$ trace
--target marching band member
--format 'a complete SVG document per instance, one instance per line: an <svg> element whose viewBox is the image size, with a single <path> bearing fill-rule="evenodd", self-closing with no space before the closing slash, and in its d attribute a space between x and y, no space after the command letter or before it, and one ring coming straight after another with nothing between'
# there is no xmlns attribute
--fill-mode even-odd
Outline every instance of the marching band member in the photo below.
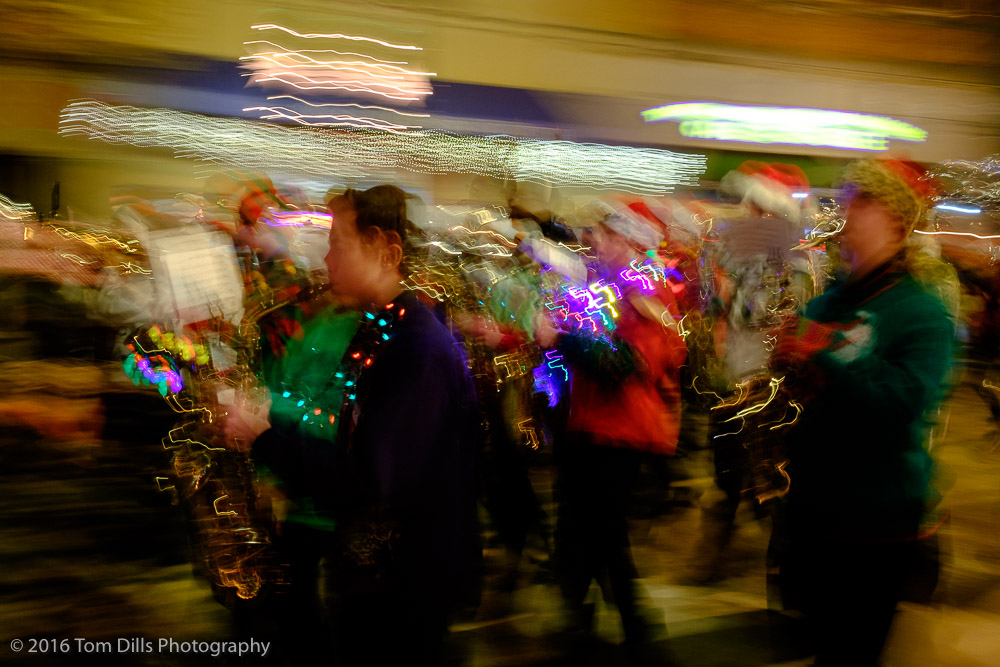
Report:
<svg viewBox="0 0 1000 667"><path fill-rule="evenodd" d="M921 217L930 186L919 164L897 160L861 160L845 169L846 222L839 238L840 252L850 274L807 305L804 316L794 318L780 331L771 364L792 374L808 400L799 423L789 435L791 489L786 499L788 551L782 567L782 582L798 597L814 631L818 664L877 664L915 550L931 476L931 460L923 445L928 415L940 400L950 366L954 324L948 310L923 278L922 258L906 241Z"/></svg>
<svg viewBox="0 0 1000 667"><path fill-rule="evenodd" d="M361 192L349 190L328 204L333 217L327 261L331 293L342 308L358 311L360 323L338 366L327 369L331 384L341 389L339 405L311 403L312 396L301 396L302 424L337 430L333 443L306 430L272 426L253 440L252 454L257 463L267 467L293 502L307 502L335 525L330 539L322 539L321 553L326 563L338 656L345 665L361 664L377 654L380 661L437 664L452 610L478 593L477 564L481 556L476 525L474 462L477 420L474 392L463 355L448 329L411 293L401 288L407 231L406 194L395 186L383 185Z"/></svg>

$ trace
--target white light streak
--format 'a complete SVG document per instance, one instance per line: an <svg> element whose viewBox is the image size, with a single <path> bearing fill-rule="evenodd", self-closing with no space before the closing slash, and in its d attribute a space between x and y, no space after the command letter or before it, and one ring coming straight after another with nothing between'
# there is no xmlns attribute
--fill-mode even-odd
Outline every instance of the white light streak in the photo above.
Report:
<svg viewBox="0 0 1000 667"><path fill-rule="evenodd" d="M240 58L248 72L251 84L294 92L305 97L343 93L382 98L392 105L421 103L433 92L429 79L434 73L407 67L406 61L390 61L359 53L345 53L332 49L312 49L301 51L264 40L253 40L244 45L257 45L258 52ZM313 116L287 107L263 107L256 110L268 112L263 118L271 120L282 119L305 125L337 127L375 127L391 132L419 129L415 126L404 126L376 119L342 116L332 117ZM252 25L253 30L279 30L296 37L313 40L350 40L404 51L421 51L420 47L392 43L374 38L338 33L301 33L277 24ZM313 104L296 95L290 95L285 98L309 105ZM343 58L322 58L321 53L336 54ZM260 48L264 43L276 49Z"/></svg>
<svg viewBox="0 0 1000 667"><path fill-rule="evenodd" d="M31 205L27 203L19 203L15 202L1 194L0 195L0 218L17 221L34 220L35 216Z"/></svg>
<svg viewBox="0 0 1000 667"><path fill-rule="evenodd" d="M965 207L949 204L938 204L934 209L938 209L963 213L970 214L978 214L982 212L982 209L978 207Z"/></svg>
<svg viewBox="0 0 1000 667"><path fill-rule="evenodd" d="M1000 238L1000 235L981 235L969 232L938 231L930 231L914 230L915 233L927 235L938 235L961 236L966 236L984 240Z"/></svg>
<svg viewBox="0 0 1000 667"><path fill-rule="evenodd" d="M346 90L352 92L370 93L393 99L404 101L419 101L421 97L413 97L413 95L429 95L432 91L412 91L402 87L375 82L367 82L359 80L322 79L315 79L307 75L292 71L270 72L252 80L256 83L274 81L278 81L302 90ZM300 85L283 77L297 77L315 85ZM385 88L400 94L373 89L374 87Z"/></svg>
<svg viewBox="0 0 1000 667"><path fill-rule="evenodd" d="M364 41L379 44L388 48L392 48L402 50L415 50L419 51L423 48L413 45L407 45L393 44L379 39L360 36L347 35L340 33L299 33L286 27L274 24L261 24L251 26L251 29L258 30L280 30L297 37L309 39L343 39L355 41Z"/></svg>
<svg viewBox="0 0 1000 667"><path fill-rule="evenodd" d="M410 126L397 124L377 118L361 117L346 115L325 115L319 114L305 115L285 107L272 107L262 106L244 108L244 111L270 111L269 115L261 116L265 119L287 119L305 126L320 127L333 126L363 128L376 128L391 132L397 132L402 130L419 129L419 126ZM309 119L330 119L330 122L313 122Z"/></svg>
<svg viewBox="0 0 1000 667"><path fill-rule="evenodd" d="M385 111L404 116L430 118L430 114L403 112L392 108L375 105L364 105L352 103L313 103L291 95L275 95L267 97L268 100L285 99L292 99L309 106L317 108L324 107L354 107L362 109L372 109Z"/></svg>
<svg viewBox="0 0 1000 667"><path fill-rule="evenodd" d="M172 149L178 158L191 158L207 164L311 176L327 179L369 180L397 178L400 172L473 174L505 180L530 181L554 186L581 187L656 196L671 192L678 185L695 186L707 163L704 155L677 153L665 150L518 138L504 135L466 136L432 130L398 133L374 129L339 131L310 127L290 127L241 119L212 117L166 109L151 109L86 100L71 103L62 110L59 134L115 144Z"/></svg>
<svg viewBox="0 0 1000 667"><path fill-rule="evenodd" d="M276 64L282 67L288 67L289 63L280 62L277 58L285 58L292 61L290 65L306 68L355 71L365 73L369 73L373 76L398 80L402 80L404 76L436 76L437 73L408 70L398 66L354 61L320 61L298 52L270 53L261 53L240 57L240 60L265 60ZM296 56L305 60L309 63L301 63L294 60ZM371 69L380 70L386 74L373 73Z"/></svg>
<svg viewBox="0 0 1000 667"><path fill-rule="evenodd" d="M332 53L344 56L355 56L369 59L379 63L393 65L404 65L409 64L405 61L393 61L381 59L365 54L353 52L343 52L330 49L298 49L296 53ZM283 52L292 52L292 50L276 43L265 40L255 40L242 43L246 46L253 44L268 44Z"/></svg>

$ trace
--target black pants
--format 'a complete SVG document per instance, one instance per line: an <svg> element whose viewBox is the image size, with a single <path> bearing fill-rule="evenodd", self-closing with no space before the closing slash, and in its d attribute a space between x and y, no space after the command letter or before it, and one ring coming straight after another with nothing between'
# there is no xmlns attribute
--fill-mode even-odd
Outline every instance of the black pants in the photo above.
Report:
<svg viewBox="0 0 1000 667"><path fill-rule="evenodd" d="M450 608L434 590L424 588L404 588L360 594L336 595L328 599L333 614L336 647L334 664L345 667L372 665L411 665L426 667L451 664L455 660L445 652L445 643L450 617Z"/></svg>
<svg viewBox="0 0 1000 667"><path fill-rule="evenodd" d="M791 592L806 616L817 659L817 665L876 665L888 635L897 605L901 598L918 546L917 542L853 542L826 538L811 531L807 533L791 534L787 543L788 552L782 559L782 585L791 587Z"/></svg>
<svg viewBox="0 0 1000 667"><path fill-rule="evenodd" d="M482 472L484 479L484 503L489 511L500 541L513 557L521 557L529 534L533 528L538 530L544 541L544 512L531 484L528 455L524 445L511 439L502 421L502 414L498 405L489 415L492 430L487 437L482 458Z"/></svg>
<svg viewBox="0 0 1000 667"><path fill-rule="evenodd" d="M323 533L293 522L284 524L281 535L276 535L272 547L275 559L281 566L281 580L270 585L257 599L237 604L232 611L237 635L242 639L254 639L272 642L266 663L285 667L315 664L316 655L328 655L332 648L331 631L325 608L321 600L319 586L319 564L327 536Z"/></svg>
<svg viewBox="0 0 1000 667"><path fill-rule="evenodd" d="M562 589L571 613L579 615L577 620L585 625L590 620L583 610L585 598L592 580L602 581L607 577L629 641L640 642L645 640L645 626L639 619L634 581L637 576L630 549L627 518L629 501L637 480L641 460L639 452L627 448L596 444L588 434L570 433L562 443L557 443L555 458L558 474L558 489L559 505L556 538L556 557Z"/></svg>

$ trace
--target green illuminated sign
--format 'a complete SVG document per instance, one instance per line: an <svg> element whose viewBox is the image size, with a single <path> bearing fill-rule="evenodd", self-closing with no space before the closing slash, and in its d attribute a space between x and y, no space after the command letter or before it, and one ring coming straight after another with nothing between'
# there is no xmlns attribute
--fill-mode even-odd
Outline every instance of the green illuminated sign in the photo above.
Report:
<svg viewBox="0 0 1000 667"><path fill-rule="evenodd" d="M904 121L882 116L819 109L732 105L702 102L693 102L660 106L642 111L641 115L646 122L671 121L677 122L682 136L696 138L766 144L783 144L821 146L859 150L883 151L888 149L890 140L926 142L927 131Z"/></svg>

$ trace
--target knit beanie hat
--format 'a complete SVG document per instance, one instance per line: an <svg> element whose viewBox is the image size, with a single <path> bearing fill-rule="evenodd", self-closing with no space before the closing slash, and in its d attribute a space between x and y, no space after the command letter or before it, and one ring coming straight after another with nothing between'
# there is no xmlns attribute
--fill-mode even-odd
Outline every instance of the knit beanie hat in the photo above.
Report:
<svg viewBox="0 0 1000 667"><path fill-rule="evenodd" d="M935 191L935 187L925 168L916 162L894 159L863 159L849 163L840 177L840 185L850 193L863 193L878 201L895 216L906 224L907 232L911 232L922 216Z"/></svg>

